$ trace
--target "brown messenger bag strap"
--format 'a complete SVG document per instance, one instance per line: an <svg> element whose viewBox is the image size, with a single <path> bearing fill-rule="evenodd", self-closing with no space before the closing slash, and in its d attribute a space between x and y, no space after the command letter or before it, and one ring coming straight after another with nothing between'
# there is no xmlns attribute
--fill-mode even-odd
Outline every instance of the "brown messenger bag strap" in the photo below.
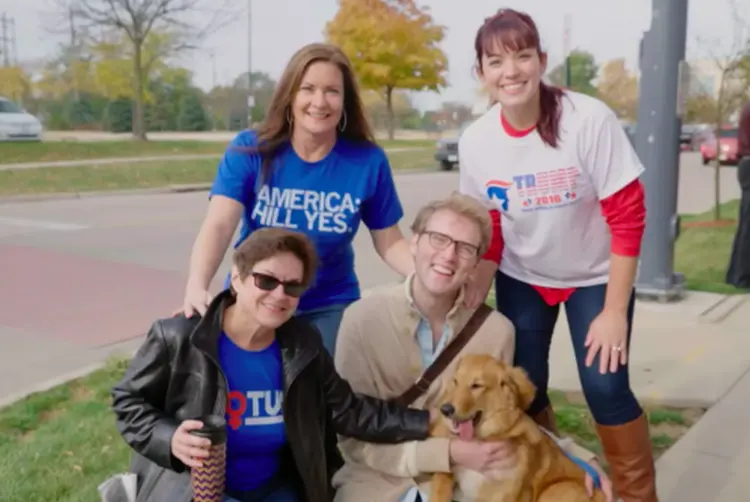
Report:
<svg viewBox="0 0 750 502"><path fill-rule="evenodd" d="M436 378L441 374L450 363L460 352L463 348L478 330L492 311L492 308L483 303L472 315L462 330L451 341L415 383L395 400L400 404L405 406L409 406L418 398L427 391Z"/></svg>

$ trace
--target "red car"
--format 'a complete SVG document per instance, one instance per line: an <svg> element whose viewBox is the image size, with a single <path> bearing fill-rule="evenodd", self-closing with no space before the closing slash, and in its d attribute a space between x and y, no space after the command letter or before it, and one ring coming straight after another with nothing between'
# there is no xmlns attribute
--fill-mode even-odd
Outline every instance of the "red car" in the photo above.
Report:
<svg viewBox="0 0 750 502"><path fill-rule="evenodd" d="M735 165L739 163L738 144L738 138L739 130L736 128L724 128L720 131L719 144L719 150L718 154L720 163ZM716 159L717 153L716 141L714 135L712 135L701 144L700 149L704 165L706 165L711 161Z"/></svg>

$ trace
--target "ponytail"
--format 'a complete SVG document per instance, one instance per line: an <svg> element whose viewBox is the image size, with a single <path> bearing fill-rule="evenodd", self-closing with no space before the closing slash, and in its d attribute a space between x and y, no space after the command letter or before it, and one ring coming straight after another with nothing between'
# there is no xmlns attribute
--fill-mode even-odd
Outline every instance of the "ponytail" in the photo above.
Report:
<svg viewBox="0 0 750 502"><path fill-rule="evenodd" d="M560 127L560 123L562 112L562 105L561 101L564 94L564 90L558 87L548 85L540 81L540 114L537 126L538 132L544 143L554 148L558 146Z"/></svg>

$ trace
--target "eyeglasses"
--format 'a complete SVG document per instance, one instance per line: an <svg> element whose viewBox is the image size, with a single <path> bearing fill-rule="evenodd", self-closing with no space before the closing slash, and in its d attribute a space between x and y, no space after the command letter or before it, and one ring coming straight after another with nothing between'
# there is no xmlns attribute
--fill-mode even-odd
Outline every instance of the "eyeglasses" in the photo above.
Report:
<svg viewBox="0 0 750 502"><path fill-rule="evenodd" d="M255 286L264 291L270 292L275 290L279 285L283 286L284 293L291 297L299 297L306 291L306 286L298 281L282 281L272 275L256 272L251 272Z"/></svg>
<svg viewBox="0 0 750 502"><path fill-rule="evenodd" d="M429 243L435 248L439 250L445 250L450 246L455 244L456 254L463 258L475 258L479 253L479 246L466 242L456 240L445 234L434 231L424 231L423 234L427 235L429 239Z"/></svg>

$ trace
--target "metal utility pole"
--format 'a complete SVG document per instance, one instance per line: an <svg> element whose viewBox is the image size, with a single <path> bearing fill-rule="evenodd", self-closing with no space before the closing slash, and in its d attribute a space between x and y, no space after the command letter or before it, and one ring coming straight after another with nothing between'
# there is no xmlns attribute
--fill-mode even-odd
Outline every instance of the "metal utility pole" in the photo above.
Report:
<svg viewBox="0 0 750 502"><path fill-rule="evenodd" d="M564 86L569 89L571 85L570 50L571 14L565 14L564 19L563 52L564 50Z"/></svg>
<svg viewBox="0 0 750 502"><path fill-rule="evenodd" d="M680 298L684 290L684 276L674 272L674 245L679 233L679 217L677 213L677 198L679 179L679 137L687 90L687 66L684 60L685 55L688 0L652 0L652 25L641 40L640 53L641 82L635 145L638 154L646 169L642 179L645 188L647 213L645 234L636 283L636 292L639 297L668 301Z"/></svg>
<svg viewBox="0 0 750 502"><path fill-rule="evenodd" d="M70 31L70 47L67 56L68 68L71 69L70 73L71 85L73 91L74 99L77 103L80 99L79 92L77 86L77 82L75 78L75 72L72 71L74 61L82 56L79 49L78 42L75 11L72 3L69 3L68 10L68 19ZM72 109L68 112L72 114Z"/></svg>
<svg viewBox="0 0 750 502"><path fill-rule="evenodd" d="M252 81L252 35L253 31L252 24L252 0L247 0L248 18L248 38L247 42L248 48L248 94L247 98L248 116L248 127L252 127L252 113L255 103L254 97L252 93L253 88Z"/></svg>
<svg viewBox="0 0 750 502"><path fill-rule="evenodd" d="M8 18L7 14L3 13L0 17L0 44L1 42L0 50L3 56L3 66L7 67L11 66L9 41L10 43L10 27L12 23L12 20Z"/></svg>
<svg viewBox="0 0 750 502"><path fill-rule="evenodd" d="M15 65L19 65L18 56L17 46L16 25L15 20L13 17L10 21L10 25L11 29L10 38L12 46L12 59Z"/></svg>

